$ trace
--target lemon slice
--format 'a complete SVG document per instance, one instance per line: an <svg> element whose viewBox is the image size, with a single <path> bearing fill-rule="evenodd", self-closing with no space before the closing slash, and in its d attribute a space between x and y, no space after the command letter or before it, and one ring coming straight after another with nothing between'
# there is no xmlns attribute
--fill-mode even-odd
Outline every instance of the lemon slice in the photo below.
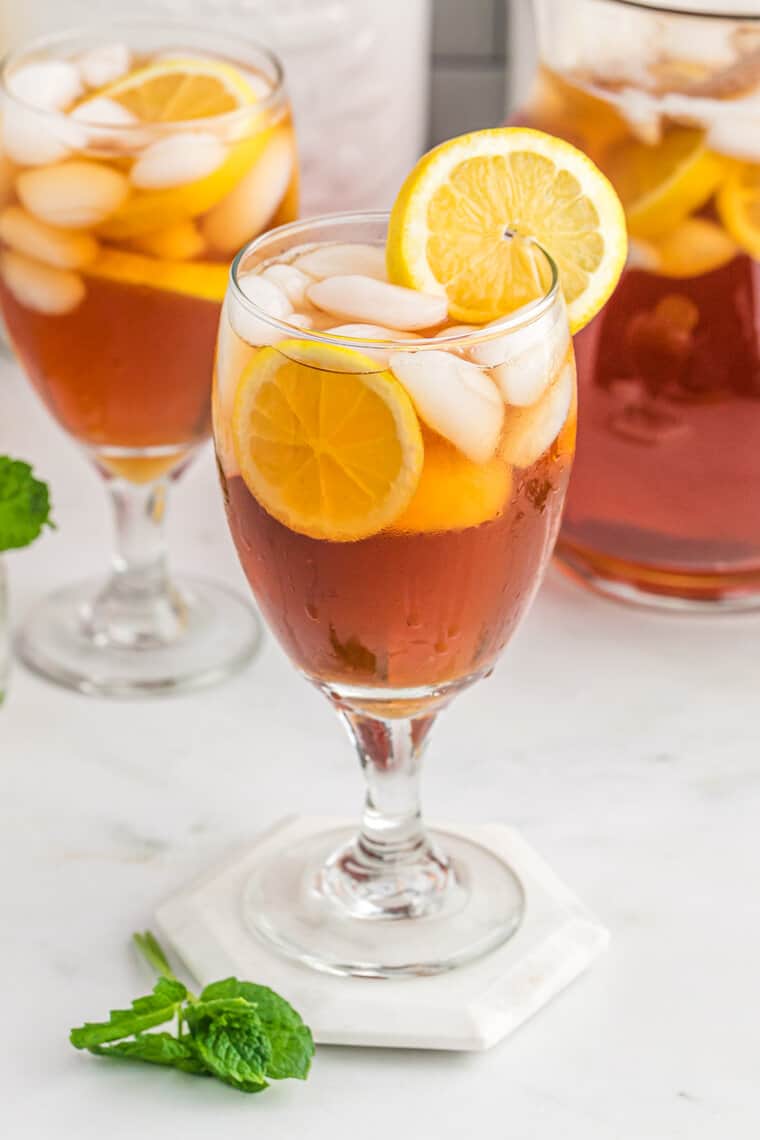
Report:
<svg viewBox="0 0 760 1140"><path fill-rule="evenodd" d="M228 266L212 262L190 262L161 260L122 250L103 249L95 261L83 268L82 272L87 276L119 282L127 285L148 287L162 291L185 295L203 300L221 303L224 298L229 276Z"/></svg>
<svg viewBox="0 0 760 1140"><path fill-rule="evenodd" d="M463 529L476 526L501 516L508 504L512 489L512 469L502 458L496 457L482 464L473 463L453 446L427 430L424 434L424 464L418 486L407 508L393 523L392 530L397 531L424 533Z"/></svg>
<svg viewBox="0 0 760 1140"><path fill-rule="evenodd" d="M658 146L654 148L630 139L608 151L605 168L623 201L631 235L643 238L656 238L667 233L707 202L726 175L729 164L705 147L704 131L688 128L675 128L667 132Z"/></svg>
<svg viewBox="0 0 760 1140"><path fill-rule="evenodd" d="M111 99L121 104L142 123L163 124L192 122L251 106L259 101L259 93L239 70L230 64L211 58L176 58L155 62L100 90L80 103L78 109L84 114L89 99ZM163 229L176 222L198 217L220 202L253 166L265 148L271 132L262 112L261 123L246 123L244 136L230 144L226 160L211 174L182 186L134 193L98 230L107 240L122 241Z"/></svg>
<svg viewBox="0 0 760 1140"><path fill-rule="evenodd" d="M748 253L755 258L760 258L760 166L747 164L736 168L718 192L717 205L721 219L733 239Z"/></svg>
<svg viewBox="0 0 760 1140"><path fill-rule="evenodd" d="M556 260L573 332L584 326L608 299L618 279L626 258L626 231L622 206L607 179L582 152L560 139L528 128L501 128L471 133L446 142L423 157L404 183L391 213L387 248L389 275L399 284L448 297L450 315L459 322L480 323L495 319L536 298L548 285L544 260L532 244L512 236L535 238Z"/></svg>
<svg viewBox="0 0 760 1140"><path fill-rule="evenodd" d="M691 217L686 219L659 240L654 247L657 271L661 275L682 278L696 277L710 272L726 264L734 258L738 252L737 245L719 224L702 217Z"/></svg>
<svg viewBox="0 0 760 1140"><path fill-rule="evenodd" d="M388 371L377 371L378 363L350 349L288 339L274 348L261 348L242 375L236 393L232 422L233 442L241 474L249 490L269 514L294 531L319 539L349 541L364 538L383 530L405 510L417 487L423 463L423 444L419 423L409 396Z"/></svg>
<svg viewBox="0 0 760 1140"><path fill-rule="evenodd" d="M144 123L170 123L187 122L227 113L257 101L258 93L239 70L229 63L214 58L188 57L156 61L99 90L94 97L111 99L119 103ZM80 106L86 106L87 99Z"/></svg>

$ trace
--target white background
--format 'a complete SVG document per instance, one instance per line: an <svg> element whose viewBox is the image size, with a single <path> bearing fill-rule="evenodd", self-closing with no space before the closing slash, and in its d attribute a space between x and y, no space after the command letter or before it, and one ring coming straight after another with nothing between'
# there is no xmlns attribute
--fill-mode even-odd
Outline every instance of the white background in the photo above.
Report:
<svg viewBox="0 0 760 1140"><path fill-rule="evenodd" d="M270 639L255 665L225 686L189 697L123 704L91 700L54 689L17 670L0 722L0 987L0 1133L5 1140L247 1137L328 1140L457 1140L476 1136L532 1140L755 1140L758 1134L760 893L758 889L760 794L758 703L758 618L692 619L657 617L611 605L579 591L555 572L493 678L464 695L441 720L429 755L425 796L429 817L510 821L612 928L612 948L587 975L509 1040L485 1055L458 1055L321 1048L308 1084L287 1083L252 1099L205 1080L78 1055L67 1043L68 1027L125 1003L148 985L129 945L130 933L149 924L155 905L240 842L290 811L356 815L362 786L347 743L325 701L299 678ZM27 455L52 483L58 532L8 559L18 614L46 589L105 564L108 537L104 491L74 447L64 440L13 368L0 369L0 448ZM176 563L244 587L223 521L209 453L204 453L178 489L170 531Z"/></svg>

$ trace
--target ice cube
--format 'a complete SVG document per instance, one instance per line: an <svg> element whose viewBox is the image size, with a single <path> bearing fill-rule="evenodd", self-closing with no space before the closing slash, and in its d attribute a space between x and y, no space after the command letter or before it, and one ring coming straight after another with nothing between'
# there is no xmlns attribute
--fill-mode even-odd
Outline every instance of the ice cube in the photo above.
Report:
<svg viewBox="0 0 760 1140"><path fill-rule="evenodd" d="M227 156L227 150L223 142L215 133L201 131L189 131L172 134L157 140L146 147L133 165L130 175L133 185L141 189L164 189L192 183L211 174L221 166Z"/></svg>
<svg viewBox="0 0 760 1140"><path fill-rule="evenodd" d="M507 409L505 414L502 450L505 458L516 467L527 468L540 458L555 440L565 423L571 408L575 385L575 366L572 360L561 368L559 374L540 401L529 407L512 407Z"/></svg>
<svg viewBox="0 0 760 1140"><path fill-rule="evenodd" d="M637 138L646 145L655 146L662 140L662 101L645 90L630 87L621 90L614 100L620 113L626 120Z"/></svg>
<svg viewBox="0 0 760 1140"><path fill-rule="evenodd" d="M371 323L403 331L429 328L441 324L447 317L447 301L445 297L434 296L360 275L346 275L327 278L312 285L307 290L307 298L317 307L346 321Z"/></svg>
<svg viewBox="0 0 760 1140"><path fill-rule="evenodd" d="M280 321L289 321L293 312L292 306L283 290L273 282L256 273L242 275L238 280L239 287L246 297L267 314ZM250 311L234 294L230 294L229 319L232 327L238 336L252 345L261 346L277 343L285 335L283 331Z"/></svg>
<svg viewBox="0 0 760 1140"><path fill-rule="evenodd" d="M485 463L494 455L500 435L504 414L504 406L494 382L475 365L443 350L423 350L415 352L394 352L389 359L390 368L410 395L420 416L428 426L448 440L475 463Z"/></svg>
<svg viewBox="0 0 760 1140"><path fill-rule="evenodd" d="M13 250L51 266L64 269L78 269L94 260L98 252L98 243L89 233L69 232L42 223L17 206L9 206L0 215L0 239Z"/></svg>
<svg viewBox="0 0 760 1140"><path fill-rule="evenodd" d="M71 112L71 116L74 120L106 127L128 127L136 125L139 121L135 115L116 100L103 96L98 96L83 102Z"/></svg>
<svg viewBox="0 0 760 1140"><path fill-rule="evenodd" d="M102 87L115 82L129 71L131 64L131 55L127 44L120 42L114 42L98 45L82 55L78 61L79 72L85 83L92 88Z"/></svg>
<svg viewBox="0 0 760 1140"><path fill-rule="evenodd" d="M293 313L287 317L287 322L292 325L305 330L310 330L313 326L313 319L308 313Z"/></svg>
<svg viewBox="0 0 760 1140"><path fill-rule="evenodd" d="M261 275L265 280L270 280L283 290L294 307L300 308L306 304L306 289L312 282L311 278L290 264L275 264L264 270Z"/></svg>
<svg viewBox="0 0 760 1140"><path fill-rule="evenodd" d="M255 164L230 193L207 214L202 223L204 235L211 246L222 254L232 254L242 245L262 231L273 218L289 187L295 164L294 144L291 130L282 128L275 132Z"/></svg>
<svg viewBox="0 0 760 1140"><path fill-rule="evenodd" d="M24 207L37 218L54 226L79 229L97 225L116 211L129 195L129 183L127 177L119 171L98 162L72 160L21 173L17 180L17 193Z"/></svg>
<svg viewBox="0 0 760 1140"><path fill-rule="evenodd" d="M382 341L413 341L421 339L415 334L370 324L343 324L322 330L331 335L338 336L353 340ZM387 367L393 348L367 345L360 348L361 352Z"/></svg>
<svg viewBox="0 0 760 1140"><path fill-rule="evenodd" d="M74 64L63 60L41 60L23 65L10 73L6 81L8 89L12 95L27 105L47 110L63 110L78 98L82 91L82 84L78 69Z"/></svg>
<svg viewBox="0 0 760 1140"><path fill-rule="evenodd" d="M760 161L760 97L756 95L753 99L735 100L731 111L715 118L708 130L704 144L717 153L733 158L756 163ZM736 107L738 103L744 104L741 108Z"/></svg>
<svg viewBox="0 0 760 1140"><path fill-rule="evenodd" d="M18 303L26 308L49 315L63 315L74 310L84 298L86 290L82 278L76 273L43 265L22 254L5 249L0 255L0 274L5 285Z"/></svg>
<svg viewBox="0 0 760 1140"><path fill-rule="evenodd" d="M314 248L296 258L293 264L302 271L319 280L334 276L357 275L374 278L381 281L387 281L386 257L384 248L362 243L338 243L331 245L325 245Z"/></svg>
<svg viewBox="0 0 760 1140"><path fill-rule="evenodd" d="M463 324L450 326L435 334L433 339L440 340L447 338L466 337L472 333L480 330L482 326ZM445 347L447 351L456 353L461 356L467 356L467 347L466 343L459 344L451 343L446 343Z"/></svg>
<svg viewBox="0 0 760 1140"><path fill-rule="evenodd" d="M529 406L537 401L551 382L568 350L570 339L564 312L555 318L544 317L488 340L473 344L469 350L471 358L477 363L491 368L491 373L507 403L519 406ZM485 333L499 322L491 322L480 330Z"/></svg>
<svg viewBox="0 0 760 1140"><path fill-rule="evenodd" d="M87 135L81 125L62 115L57 116L17 105L7 104L3 110L2 131L3 148L8 157L18 165L39 166L63 160L76 150L84 148L87 144Z"/></svg>

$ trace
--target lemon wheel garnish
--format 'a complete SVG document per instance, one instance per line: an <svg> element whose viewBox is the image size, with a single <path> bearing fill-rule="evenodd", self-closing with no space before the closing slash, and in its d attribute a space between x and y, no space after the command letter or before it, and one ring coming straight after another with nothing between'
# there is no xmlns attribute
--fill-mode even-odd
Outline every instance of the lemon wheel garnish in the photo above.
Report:
<svg viewBox="0 0 760 1140"><path fill-rule="evenodd" d="M110 280L127 285L140 286L179 294L219 303L223 301L229 277L228 267L220 263L198 261L190 262L161 260L136 253L114 249L103 249L97 258L81 271L87 276Z"/></svg>
<svg viewBox="0 0 760 1140"><path fill-rule="evenodd" d="M748 164L735 168L717 194L717 203L720 217L732 238L748 253L755 258L760 258L760 165Z"/></svg>
<svg viewBox="0 0 760 1140"><path fill-rule="evenodd" d="M621 204L607 179L580 150L557 138L529 128L500 128L476 132L445 142L422 158L404 183L392 210L388 239L388 265L391 278L399 284L448 297L451 316L460 322L479 323L494 319L536 298L547 285L547 266L533 244L510 236L535 238L556 262L573 332L587 323L613 292L626 258L626 226Z"/></svg>
<svg viewBox="0 0 760 1140"><path fill-rule="evenodd" d="M158 60L99 90L96 97L106 97L119 103L144 123L168 123L187 122L230 112L257 100L257 93L237 68L230 64L213 58L189 57Z"/></svg>
<svg viewBox="0 0 760 1140"><path fill-rule="evenodd" d="M642 238L655 238L668 233L707 201L727 174L729 163L705 147L703 130L689 128L673 128L665 134L661 142L655 148L630 139L609 150L605 163L605 168L622 199L631 235Z"/></svg>
<svg viewBox="0 0 760 1140"><path fill-rule="evenodd" d="M374 361L350 349L288 339L274 348L261 348L241 376L237 389L232 420L233 441L240 472L249 490L269 514L294 531L316 538L334 541L358 540L380 532L402 514L417 488L423 463L423 443L417 416L409 396L389 371L378 371Z"/></svg>

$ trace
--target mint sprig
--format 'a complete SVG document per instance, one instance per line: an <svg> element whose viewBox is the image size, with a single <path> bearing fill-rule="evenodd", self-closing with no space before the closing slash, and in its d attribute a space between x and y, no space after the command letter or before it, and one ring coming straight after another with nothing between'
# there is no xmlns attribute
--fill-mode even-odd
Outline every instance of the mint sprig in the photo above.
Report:
<svg viewBox="0 0 760 1140"><path fill-rule="evenodd" d="M113 1010L106 1022L89 1022L70 1031L71 1045L100 1056L118 1057L171 1067L189 1073L215 1077L243 1092L254 1093L268 1088L268 1081L290 1078L307 1079L314 1050L312 1034L297 1012L279 995L267 987L230 978L208 985L197 998L176 978L162 948L151 932L133 935L138 950L160 976L151 994L134 1000L129 1010ZM176 1031L149 1032L176 1020Z"/></svg>
<svg viewBox="0 0 760 1140"><path fill-rule="evenodd" d="M51 526L49 490L45 483L35 478L29 464L0 455L0 553L11 548L18 548L28 545L38 537L44 526Z"/></svg>

